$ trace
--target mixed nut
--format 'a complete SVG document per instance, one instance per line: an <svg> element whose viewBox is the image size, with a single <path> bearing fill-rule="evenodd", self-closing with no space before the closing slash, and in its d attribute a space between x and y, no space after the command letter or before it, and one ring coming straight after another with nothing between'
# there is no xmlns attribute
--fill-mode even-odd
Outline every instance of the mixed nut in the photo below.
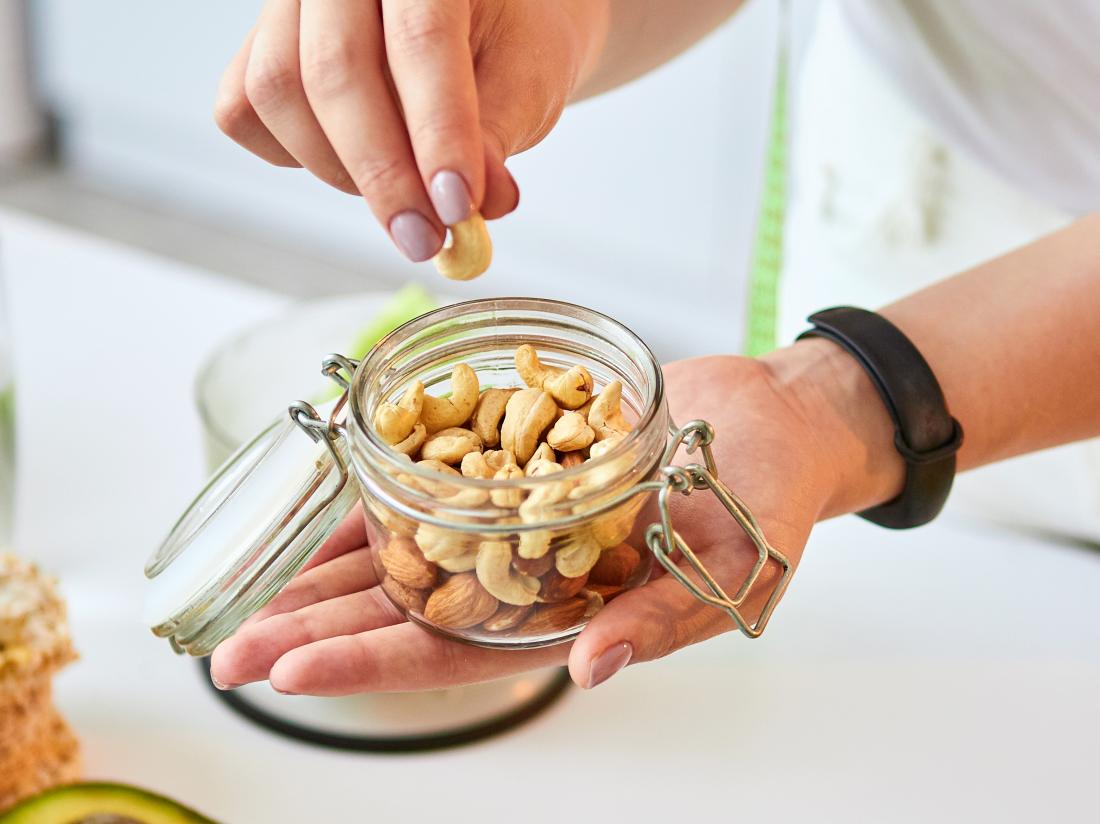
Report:
<svg viewBox="0 0 1100 824"><path fill-rule="evenodd" d="M459 518L456 529L419 522L371 497L366 505L381 528L382 539L375 554L385 591L393 601L431 624L467 635L504 635L529 639L575 628L644 574L639 551L626 543L642 501L639 495L608 509L609 494L622 487L634 463L629 455L603 462L563 480L482 488L452 483L458 477L500 481L546 478L606 455L632 430L622 410L622 383L611 380L597 395L591 374L582 365L563 369L543 364L533 346L523 344L515 353L515 366L525 387L481 389L476 371L464 363L453 368L448 397L428 395L422 382L413 381L396 401L380 403L372 416L375 433L405 462L433 470L432 477L394 470L398 483L433 498L447 508L478 514ZM477 518L516 525L516 532L477 534ZM569 515L592 514L566 529L540 529L541 524Z"/></svg>

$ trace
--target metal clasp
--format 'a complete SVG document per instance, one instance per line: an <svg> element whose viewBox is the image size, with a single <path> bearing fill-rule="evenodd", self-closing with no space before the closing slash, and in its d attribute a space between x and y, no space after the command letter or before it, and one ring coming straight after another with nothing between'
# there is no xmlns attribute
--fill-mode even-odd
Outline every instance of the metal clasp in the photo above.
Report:
<svg viewBox="0 0 1100 824"><path fill-rule="evenodd" d="M659 474L664 476L664 484L658 494L659 522L649 526L645 534L646 544L662 566L699 600L726 612L745 635L755 639L762 634L777 603L788 585L792 572L791 564L785 556L769 544L758 523L748 508L719 478L711 446L714 438L714 428L706 421L696 420L671 431L672 438L664 456ZM673 527L669 506L669 497L674 491L689 496L693 491L709 489L721 502L757 548L758 555L752 569L733 597L727 594ZM770 593L764 607L755 623L747 622L741 610L769 559L781 565L782 575ZM683 467L671 463L681 444L687 447L688 454L701 448L705 465L694 463ZM704 582L705 590L694 581L670 557L676 548Z"/></svg>

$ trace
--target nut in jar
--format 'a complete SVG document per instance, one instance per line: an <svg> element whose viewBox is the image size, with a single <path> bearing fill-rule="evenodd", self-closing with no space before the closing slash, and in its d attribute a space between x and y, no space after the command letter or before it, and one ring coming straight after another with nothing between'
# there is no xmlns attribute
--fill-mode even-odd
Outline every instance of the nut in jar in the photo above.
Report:
<svg viewBox="0 0 1100 824"><path fill-rule="evenodd" d="M622 382L614 378L599 389L585 365L558 366L546 364L532 345L520 344L512 357L519 384L482 386L476 371L465 362L451 368L449 396L428 394L420 377L410 380L393 399L378 403L370 420L377 436L423 473L397 472L393 480L404 488L404 500L428 517L449 511L448 525L421 521L410 538L408 523L419 518L372 497L366 510L378 537L372 554L380 580L391 582L383 591L413 619L436 630L484 644L498 640L527 645L556 641L575 632L612 597L641 581L649 572L640 552L628 543L644 498L641 493L609 507L605 503L632 486L638 458L625 442L637 413L622 408ZM411 434L422 428L427 434L414 449L405 450ZM548 526L566 519L568 526Z"/></svg>

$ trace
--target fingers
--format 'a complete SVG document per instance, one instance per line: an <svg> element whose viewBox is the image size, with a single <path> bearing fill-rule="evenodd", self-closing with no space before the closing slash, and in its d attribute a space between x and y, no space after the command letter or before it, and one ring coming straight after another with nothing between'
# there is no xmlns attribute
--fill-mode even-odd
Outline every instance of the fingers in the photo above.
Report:
<svg viewBox="0 0 1100 824"><path fill-rule="evenodd" d="M390 91L385 71L386 61L381 22L376 4L357 0L304 0L301 5L301 56L302 80L308 101L344 167L382 225L386 227L398 248L413 261L427 260L440 250L445 235L419 174L402 115Z"/></svg>
<svg viewBox="0 0 1100 824"><path fill-rule="evenodd" d="M559 646L533 650L488 650L446 640L410 623L401 623L357 634L334 637L294 649L281 657L270 670L270 682L279 692L328 696L337 696L370 691L404 691L448 688L500 678L542 667L562 664L565 660L568 648Z"/></svg>
<svg viewBox="0 0 1100 824"><path fill-rule="evenodd" d="M241 629L238 633L217 647L211 659L211 676L215 683L228 688L268 678L274 664L288 652L324 639L363 632L403 621L403 617L379 588L375 588L340 596L304 607L295 611L274 615L260 622Z"/></svg>
<svg viewBox="0 0 1100 824"><path fill-rule="evenodd" d="M299 0L269 0L260 17L245 71L244 88L248 100L265 127L295 160L319 178L339 189L352 193L358 192L311 109L303 84L299 54Z"/></svg>
<svg viewBox="0 0 1100 824"><path fill-rule="evenodd" d="M485 181L484 154L479 126L477 92L469 40L470 10L468 0L382 0L386 54L419 171L439 219L448 226L464 221L483 200Z"/></svg>
<svg viewBox="0 0 1100 824"><path fill-rule="evenodd" d="M311 605L376 586L378 581L370 555L370 550L365 548L344 554L326 563L300 573L271 602L248 619L243 626L254 624L276 615L295 611Z"/></svg>
<svg viewBox="0 0 1100 824"><path fill-rule="evenodd" d="M303 568L301 574L348 552L362 548L371 542L368 535L367 523L363 511L362 503L358 501L351 511L329 536Z"/></svg>
<svg viewBox="0 0 1100 824"><path fill-rule="evenodd" d="M301 165L294 158L278 141L262 122L245 94L245 76L255 31L249 33L242 47L236 54L224 73L220 83L215 105L214 118L221 131L244 148L273 165L287 167L297 167Z"/></svg>
<svg viewBox="0 0 1100 824"><path fill-rule="evenodd" d="M619 596L599 612L574 643L568 660L571 677L581 687L590 688L602 683L628 664L653 660L736 627L734 620L720 610L697 599L674 577L666 575ZM730 529L715 529L724 522L716 521L711 524L712 534L718 535L722 545L703 548L696 554L729 596L733 596L748 576L758 556L755 546L744 536L730 534ZM754 622L783 574L778 562L768 560L740 613L748 623ZM783 530L764 528L774 539L784 534ZM779 546L801 546L806 539L804 535L797 544L784 542ZM691 572L688 577L700 584L698 576Z"/></svg>

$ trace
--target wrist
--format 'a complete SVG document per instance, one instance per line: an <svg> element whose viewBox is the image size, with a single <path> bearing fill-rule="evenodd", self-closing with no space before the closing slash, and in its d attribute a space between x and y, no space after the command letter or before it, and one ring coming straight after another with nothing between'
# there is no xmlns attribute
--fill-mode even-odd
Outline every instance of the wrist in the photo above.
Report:
<svg viewBox="0 0 1100 824"><path fill-rule="evenodd" d="M906 464L894 445L894 425L870 377L853 357L831 341L810 337L761 358L782 393L804 416L817 441L825 497L819 519L862 510L900 495L905 480Z"/></svg>

